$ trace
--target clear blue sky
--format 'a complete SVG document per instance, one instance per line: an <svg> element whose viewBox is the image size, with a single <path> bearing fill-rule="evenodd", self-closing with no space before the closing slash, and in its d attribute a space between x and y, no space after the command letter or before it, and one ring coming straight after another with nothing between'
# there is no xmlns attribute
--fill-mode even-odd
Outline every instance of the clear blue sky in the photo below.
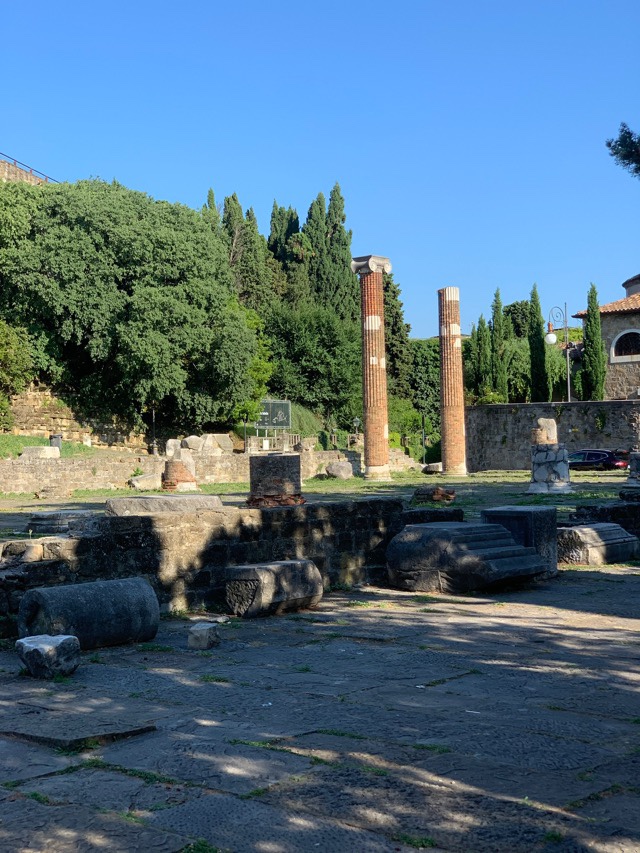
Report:
<svg viewBox="0 0 640 853"><path fill-rule="evenodd" d="M353 232L353 255L379 253L391 259L414 337L437 334L437 288L460 287L463 331L468 332L481 311L487 314L497 286L505 303L526 298L537 281L544 314L567 301L570 314L585 307L589 282L596 282L601 303L624 297L621 281L640 272L640 183L616 165L603 145L623 121L640 133L638 44L640 3L581 0L408 0L396 3L326 0L322 3L244 2L112 0L108 3L26 1L2 4L0 150L62 181L98 176L162 198L200 208L211 186L218 201L236 191L244 209L254 206L262 232L268 233L272 202L296 207L303 221L313 198L339 181L346 199L347 225Z"/></svg>

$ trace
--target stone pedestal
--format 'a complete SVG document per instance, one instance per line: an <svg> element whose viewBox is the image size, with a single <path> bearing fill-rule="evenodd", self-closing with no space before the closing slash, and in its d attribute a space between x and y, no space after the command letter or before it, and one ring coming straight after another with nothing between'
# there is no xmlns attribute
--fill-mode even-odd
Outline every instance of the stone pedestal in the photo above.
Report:
<svg viewBox="0 0 640 853"><path fill-rule="evenodd" d="M302 487L300 457L298 453L287 454L252 455L249 460L250 466L250 499L261 498L269 498L300 495Z"/></svg>
<svg viewBox="0 0 640 853"><path fill-rule="evenodd" d="M532 470L531 481L527 493L531 494L540 493L568 493L572 491L570 483L570 476L567 450L565 444L544 444L540 445L532 445L531 450Z"/></svg>
<svg viewBox="0 0 640 853"><path fill-rule="evenodd" d="M555 507L538 507L502 506L488 509L481 511L482 521L491 524L499 524L506 528L518 544L528 548L534 548L547 566L547 577L558 575L557 518L557 511Z"/></svg>
<svg viewBox="0 0 640 853"><path fill-rule="evenodd" d="M627 489L640 488L640 452L630 452L629 459L628 477L624 488Z"/></svg>

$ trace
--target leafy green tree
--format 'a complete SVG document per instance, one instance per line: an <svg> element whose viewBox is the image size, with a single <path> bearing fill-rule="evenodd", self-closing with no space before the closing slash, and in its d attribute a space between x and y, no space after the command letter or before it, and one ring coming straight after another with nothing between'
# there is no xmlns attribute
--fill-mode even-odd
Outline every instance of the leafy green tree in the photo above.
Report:
<svg viewBox="0 0 640 853"><path fill-rule="evenodd" d="M500 399L504 402L508 402L508 390L507 367L505 356L505 336L503 310L499 288L495 293L492 305L491 338L491 353L493 388Z"/></svg>
<svg viewBox="0 0 640 853"><path fill-rule="evenodd" d="M274 305L265 322L265 332L269 339L273 358L273 373L268 387L272 394L293 400L343 427L350 427L354 412L361 406L361 348L356 326L341 321L331 309L317 306L302 306L296 309L282 303Z"/></svg>
<svg viewBox="0 0 640 853"><path fill-rule="evenodd" d="M13 423L13 419L10 407L10 396L22 392L33 376L33 363L28 335L25 329L11 327L4 320L0 320L0 429L9 429Z"/></svg>
<svg viewBox="0 0 640 853"><path fill-rule="evenodd" d="M412 395L411 385L412 357L409 338L410 326L406 324L404 318L403 305L400 299L400 288L393 278L393 274L384 274L383 275L385 332L385 344L387 368L387 377L389 393L402 398L410 399Z"/></svg>
<svg viewBox="0 0 640 853"><path fill-rule="evenodd" d="M546 356L544 336L545 334L543 317L536 284L531 291L528 337L530 355L531 377L531 402L548 402L552 396L546 366Z"/></svg>
<svg viewBox="0 0 640 853"><path fill-rule="evenodd" d="M604 400L604 388L607 364L607 358L602 338L600 314L596 285L591 284L588 295L588 304L584 324L584 336L583 340L584 348L582 363L582 399L589 400Z"/></svg>
<svg viewBox="0 0 640 853"><path fill-rule="evenodd" d="M520 338L527 338L528 334L530 318L530 304L528 300L520 300L504 306L503 312L505 319L510 320L514 335Z"/></svg>
<svg viewBox="0 0 640 853"><path fill-rule="evenodd" d="M44 378L76 394L78 414L96 417L115 416L128 425L140 427L151 405L157 409L159 425L192 429L230 418L236 406L263 393L251 369L261 357L258 332L236 298L228 258L229 246L212 226L210 215L180 205L160 202L116 184L84 180L76 184L29 186L25 184L0 184L0 316L11 317L27 329L33 343L34 363Z"/></svg>
<svg viewBox="0 0 640 853"><path fill-rule="evenodd" d="M531 372L530 351L527 337L512 337L505 342L505 359L507 366L508 390L508 400L515 402L529 402L531 393Z"/></svg>
<svg viewBox="0 0 640 853"><path fill-rule="evenodd" d="M429 428L427 432L438 438L440 431L440 350L438 337L428 339L410 339L409 343L412 357L411 383L413 407L428 420Z"/></svg>
<svg viewBox="0 0 640 853"><path fill-rule="evenodd" d="M640 135L634 134L625 123L621 123L618 135L615 139L610 139L605 142L606 146L609 150L610 155L613 156L617 163L636 177L640 178Z"/></svg>

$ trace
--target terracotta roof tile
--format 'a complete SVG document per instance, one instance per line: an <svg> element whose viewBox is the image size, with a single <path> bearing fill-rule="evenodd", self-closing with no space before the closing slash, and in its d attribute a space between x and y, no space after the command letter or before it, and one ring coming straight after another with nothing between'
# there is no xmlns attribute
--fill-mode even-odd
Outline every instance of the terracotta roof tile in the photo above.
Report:
<svg viewBox="0 0 640 853"><path fill-rule="evenodd" d="M640 312L640 293L636 293L632 295L616 301L601 305L599 309L601 314L623 314L627 313ZM581 319L585 317L587 312L586 310L582 310L571 316Z"/></svg>

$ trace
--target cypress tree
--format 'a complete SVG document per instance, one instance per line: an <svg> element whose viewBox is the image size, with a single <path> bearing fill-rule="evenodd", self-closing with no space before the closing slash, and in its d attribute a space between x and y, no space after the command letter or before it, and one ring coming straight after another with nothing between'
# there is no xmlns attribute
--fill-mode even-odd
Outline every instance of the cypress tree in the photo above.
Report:
<svg viewBox="0 0 640 853"><path fill-rule="evenodd" d="M507 368L505 356L505 335L503 311L499 288L495 293L492 305L491 340L492 373L493 387L503 402L508 402L508 389Z"/></svg>
<svg viewBox="0 0 640 853"><path fill-rule="evenodd" d="M326 264L321 285L323 292L323 301L329 307L333 307L341 318L356 323L359 318L359 289L357 277L351 270L351 246L352 232L345 229L346 214L344 208L344 200L338 182L331 190L326 219Z"/></svg>
<svg viewBox="0 0 640 853"><path fill-rule="evenodd" d="M275 200L274 201L271 215L270 226L270 232L268 240L268 248L275 258L286 267L287 261L287 243L292 235L299 232L299 220L297 212L292 207L286 208L279 206Z"/></svg>
<svg viewBox="0 0 640 853"><path fill-rule="evenodd" d="M528 333L528 339L530 354L531 378L531 402L548 402L551 396L547 374L546 362L544 321L536 285L534 284L531 294Z"/></svg>
<svg viewBox="0 0 640 853"><path fill-rule="evenodd" d="M326 202L323 194L319 193L310 206L305 223L302 230L304 235L307 239L310 250L308 260L308 273L310 285L312 292L323 307L335 307L331 305L326 306L325 298L325 282L327 278L326 270L327 260L326 223Z"/></svg>
<svg viewBox="0 0 640 853"><path fill-rule="evenodd" d="M477 328L477 340L476 385L478 395L481 397L491 392L492 388L491 343L491 334L483 315L480 315Z"/></svg>
<svg viewBox="0 0 640 853"><path fill-rule="evenodd" d="M474 322L472 325L470 336L462 342L464 386L467 391L476 396L478 395L477 380L477 363L478 349L477 328Z"/></svg>
<svg viewBox="0 0 640 853"><path fill-rule="evenodd" d="M236 261L232 266L236 282L236 288L241 302L248 307L256 310L261 316L273 299L272 277L267 266L267 247L265 239L259 232L257 221L253 208L248 208L241 229L241 250Z"/></svg>
<svg viewBox="0 0 640 853"><path fill-rule="evenodd" d="M601 323L597 292L596 286L592 282L588 295L588 305L584 324L583 343L584 347L582 377L582 400L604 400L604 387L607 363L607 359L601 332Z"/></svg>
<svg viewBox="0 0 640 853"><path fill-rule="evenodd" d="M228 248L228 252L229 262L231 266L237 263L242 253L242 242L244 219L242 211L237 195L234 193L233 195L225 198L224 203L222 219L222 229L224 238Z"/></svg>
<svg viewBox="0 0 640 853"><path fill-rule="evenodd" d="M405 323L402 303L400 299L400 288L393 278L393 274L385 274L383 276L385 328L385 343L387 366L387 377L389 393L401 398L410 399L412 394L411 387L412 355L409 340L410 326Z"/></svg>

